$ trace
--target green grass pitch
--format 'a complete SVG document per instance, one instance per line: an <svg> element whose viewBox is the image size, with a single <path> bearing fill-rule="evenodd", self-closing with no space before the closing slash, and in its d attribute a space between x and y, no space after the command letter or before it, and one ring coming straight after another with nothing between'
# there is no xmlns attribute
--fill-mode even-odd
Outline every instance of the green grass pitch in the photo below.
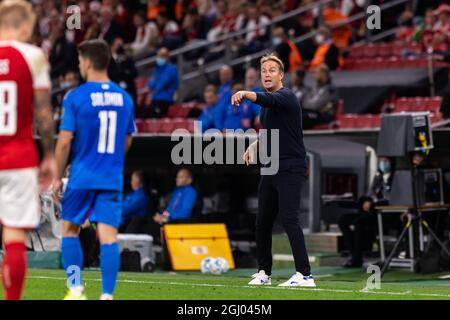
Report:
<svg viewBox="0 0 450 320"><path fill-rule="evenodd" d="M295 300L321 299L332 300L358 300L437 299L445 299L450 300L450 278L443 274L420 275L405 271L388 271L381 282L381 289L360 292L365 287L368 275L360 270L325 267L318 267L313 270L316 277L317 288L281 288L276 286L291 275L292 269L278 269L273 271L272 286L258 287L246 286L250 276L255 270L245 269L233 270L223 275L204 275L198 272L171 272L139 273L120 273L116 291L115 299L136 300L160 299L191 300L213 300L217 299L232 300L250 300L255 299L268 300L272 299ZM29 300L41 299L50 300L58 300L62 299L66 291L64 271L60 270L29 269L23 298ZM99 299L101 288L100 274L98 270L88 270L82 273L88 299ZM0 298L4 298L1 292Z"/></svg>

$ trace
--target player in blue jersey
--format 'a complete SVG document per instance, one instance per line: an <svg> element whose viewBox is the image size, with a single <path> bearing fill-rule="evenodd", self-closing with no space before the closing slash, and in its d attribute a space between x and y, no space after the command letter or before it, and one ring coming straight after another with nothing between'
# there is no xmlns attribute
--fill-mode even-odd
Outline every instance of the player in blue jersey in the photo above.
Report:
<svg viewBox="0 0 450 320"><path fill-rule="evenodd" d="M100 253L100 264L102 279L102 300L112 300L120 264L120 257L117 239L117 232L121 219L124 157L132 142L131 135L134 131L134 107L131 97L121 88L107 77L107 69L110 58L109 48L103 40L89 40L78 45L80 73L86 82L66 95L63 102L63 115L56 150L56 160L58 168L58 175L54 185L55 194L61 187L61 178L70 156L71 171L67 188L62 199L63 236L62 243L62 261L68 277L69 291L65 299L86 299L81 278L81 269L83 265L83 254L79 239L80 226L87 220L96 223L101 246Z"/></svg>

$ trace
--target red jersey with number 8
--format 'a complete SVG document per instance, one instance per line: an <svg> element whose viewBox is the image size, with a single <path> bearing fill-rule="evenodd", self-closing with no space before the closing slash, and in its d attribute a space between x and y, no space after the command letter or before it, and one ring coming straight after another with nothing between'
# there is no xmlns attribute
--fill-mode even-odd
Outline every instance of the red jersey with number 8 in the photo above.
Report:
<svg viewBox="0 0 450 320"><path fill-rule="evenodd" d="M34 90L50 90L51 86L49 75L49 65L41 49L32 45L15 41L0 41L0 170L6 170L36 167L38 164L38 156L36 147L33 136Z"/></svg>

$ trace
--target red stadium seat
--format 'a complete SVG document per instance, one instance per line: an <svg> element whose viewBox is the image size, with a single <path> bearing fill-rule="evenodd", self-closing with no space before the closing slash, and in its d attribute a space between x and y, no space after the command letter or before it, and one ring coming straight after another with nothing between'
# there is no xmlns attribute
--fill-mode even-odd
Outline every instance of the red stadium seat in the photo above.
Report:
<svg viewBox="0 0 450 320"><path fill-rule="evenodd" d="M373 115L372 122L372 128L380 128L381 126L381 114L375 114L377 115Z"/></svg>
<svg viewBox="0 0 450 320"><path fill-rule="evenodd" d="M149 119L145 120L145 132L150 133L156 133L160 132L160 127L161 125L159 120L157 119Z"/></svg>
<svg viewBox="0 0 450 320"><path fill-rule="evenodd" d="M161 118L163 119L159 119L159 126L160 124L159 131L161 133L172 133L175 128L173 119L168 118Z"/></svg>
<svg viewBox="0 0 450 320"><path fill-rule="evenodd" d="M372 58L377 56L378 50L378 46L373 44L369 44L364 46L363 47L363 54L365 58Z"/></svg>
<svg viewBox="0 0 450 320"><path fill-rule="evenodd" d="M419 112L424 111L426 110L425 99L422 97L417 97L413 98L408 99L411 103L411 109L409 109L413 112Z"/></svg>
<svg viewBox="0 0 450 320"><path fill-rule="evenodd" d="M411 109L411 103L409 99L407 98L400 98L396 100L395 105L394 112L409 112Z"/></svg>
<svg viewBox="0 0 450 320"><path fill-rule="evenodd" d="M143 119L135 119L136 128L138 133L141 133L146 132L146 127L145 120Z"/></svg>
<svg viewBox="0 0 450 320"><path fill-rule="evenodd" d="M350 57L353 58L362 58L364 55L364 46L360 45L361 46L355 46L351 48L350 53Z"/></svg>
<svg viewBox="0 0 450 320"><path fill-rule="evenodd" d="M371 114L360 114L355 116L355 120L354 125L355 128L371 128L374 126L372 125L373 115Z"/></svg>
<svg viewBox="0 0 450 320"><path fill-rule="evenodd" d="M386 57L390 56L392 51L391 50L391 46L389 44L383 43L378 46L378 56L382 57Z"/></svg>
<svg viewBox="0 0 450 320"><path fill-rule="evenodd" d="M168 111L168 117L171 118L186 118L191 110L192 110L192 107L190 106L178 105L170 105Z"/></svg>
<svg viewBox="0 0 450 320"><path fill-rule="evenodd" d="M434 113L438 113L440 110L440 109L442 102L442 97L431 97L425 101L425 109Z"/></svg>
<svg viewBox="0 0 450 320"><path fill-rule="evenodd" d="M345 129L354 128L355 124L355 121L356 117L352 114L347 114L338 118L338 127L341 129Z"/></svg>
<svg viewBox="0 0 450 320"><path fill-rule="evenodd" d="M141 89L147 88L148 77L139 77L135 79L135 81L136 87L138 91Z"/></svg>
<svg viewBox="0 0 450 320"><path fill-rule="evenodd" d="M313 125L312 130L326 130L330 129L329 124L318 124L314 126Z"/></svg>

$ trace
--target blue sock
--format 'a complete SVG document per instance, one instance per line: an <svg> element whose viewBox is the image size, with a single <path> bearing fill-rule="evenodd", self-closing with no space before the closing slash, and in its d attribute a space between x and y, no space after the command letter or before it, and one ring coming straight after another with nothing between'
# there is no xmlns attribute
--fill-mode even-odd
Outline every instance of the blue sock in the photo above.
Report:
<svg viewBox="0 0 450 320"><path fill-rule="evenodd" d="M101 245L100 252L100 265L102 277L102 285L103 293L112 295L114 291L119 270L120 266L120 256L119 247L117 243L113 243L111 244L105 244Z"/></svg>
<svg viewBox="0 0 450 320"><path fill-rule="evenodd" d="M61 250L63 267L64 267L68 279L68 283L70 288L76 287L82 285L82 277L83 257L83 253L80 241L78 237L63 237L62 240Z"/></svg>

